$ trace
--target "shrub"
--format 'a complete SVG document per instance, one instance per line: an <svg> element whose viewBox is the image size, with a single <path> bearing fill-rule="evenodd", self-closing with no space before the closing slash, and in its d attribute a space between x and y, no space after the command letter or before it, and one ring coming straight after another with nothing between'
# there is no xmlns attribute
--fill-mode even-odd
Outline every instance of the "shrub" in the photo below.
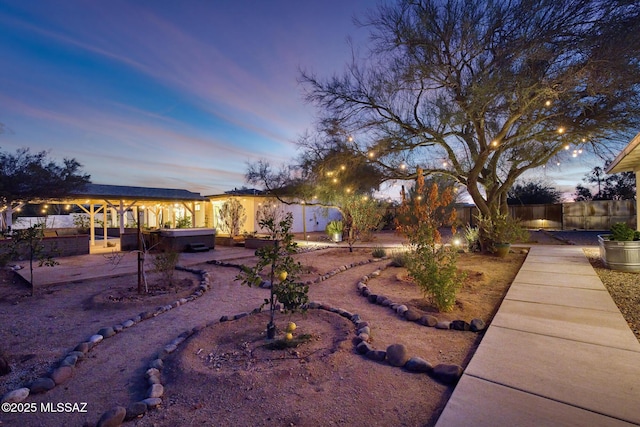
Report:
<svg viewBox="0 0 640 427"><path fill-rule="evenodd" d="M334 220L329 222L326 227L326 233L330 236L331 236L335 234L339 234L343 232L343 222L338 220Z"/></svg>
<svg viewBox="0 0 640 427"><path fill-rule="evenodd" d="M456 294L464 277L463 273L458 272L456 265L457 253L453 248L443 245L441 241L441 236L438 229L446 224L454 223L456 210L450 209L454 196L453 187L446 187L441 192L436 182L429 187L425 186L422 170L418 168L416 183L410 200L403 191L402 203L398 211L397 222L398 228L409 240L413 250L407 254L406 265L410 276L414 279L421 290L425 298L429 298L439 311L449 311L454 307Z"/></svg>
<svg viewBox="0 0 640 427"><path fill-rule="evenodd" d="M638 240L637 235L639 234L634 229L630 227L625 223L620 222L611 226L610 230L612 235L610 240L621 241L627 241Z"/></svg>
<svg viewBox="0 0 640 427"><path fill-rule="evenodd" d="M457 292L466 274L458 271L456 266L457 254L451 247L442 245L438 247L422 245L416 248L408 258L407 268L411 277L414 278L421 289L424 297L429 299L439 311L444 312L451 311L455 304Z"/></svg>
<svg viewBox="0 0 640 427"><path fill-rule="evenodd" d="M380 247L376 247L372 252L372 256L375 258L384 258L386 255L386 251L384 248Z"/></svg>
<svg viewBox="0 0 640 427"><path fill-rule="evenodd" d="M470 225L466 225L464 232L464 236L468 250L471 252L480 252L480 232L478 227L471 227Z"/></svg>
<svg viewBox="0 0 640 427"><path fill-rule="evenodd" d="M173 286L173 280L176 266L178 262L179 258L179 253L174 251L166 251L168 252L159 253L154 257L153 262L155 269L161 274L162 278L169 286ZM177 287L176 290L177 293Z"/></svg>
<svg viewBox="0 0 640 427"><path fill-rule="evenodd" d="M394 267L404 267L408 264L409 255L407 252L403 251L404 252L394 252L391 257L391 260L390 265Z"/></svg>

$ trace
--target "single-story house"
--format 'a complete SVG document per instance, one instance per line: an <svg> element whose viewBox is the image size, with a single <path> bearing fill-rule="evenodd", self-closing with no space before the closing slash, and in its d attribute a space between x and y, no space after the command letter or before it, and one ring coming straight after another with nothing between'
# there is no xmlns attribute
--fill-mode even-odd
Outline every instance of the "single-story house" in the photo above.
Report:
<svg viewBox="0 0 640 427"><path fill-rule="evenodd" d="M640 133L638 133L610 164L606 169L606 173L610 174L631 171L635 172L636 182L636 230L640 230L640 197L638 197L640 194L639 186L640 182Z"/></svg>

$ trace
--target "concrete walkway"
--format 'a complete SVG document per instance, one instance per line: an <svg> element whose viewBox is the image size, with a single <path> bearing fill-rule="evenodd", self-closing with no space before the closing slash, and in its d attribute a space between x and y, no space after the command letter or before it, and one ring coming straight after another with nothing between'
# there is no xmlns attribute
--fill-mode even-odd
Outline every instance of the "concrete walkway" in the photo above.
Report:
<svg viewBox="0 0 640 427"><path fill-rule="evenodd" d="M582 248L574 246L532 246L529 254L437 423L436 427L481 426L618 426L640 425L640 345L584 254Z"/></svg>

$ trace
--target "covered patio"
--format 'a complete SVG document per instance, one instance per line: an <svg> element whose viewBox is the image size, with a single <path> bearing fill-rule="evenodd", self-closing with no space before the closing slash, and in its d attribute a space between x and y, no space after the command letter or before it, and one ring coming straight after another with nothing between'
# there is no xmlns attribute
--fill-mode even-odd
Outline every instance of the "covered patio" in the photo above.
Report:
<svg viewBox="0 0 640 427"><path fill-rule="evenodd" d="M206 229L208 225L206 212L207 199L198 194L186 190L94 184L89 184L84 189L69 194L65 200L50 201L50 203L65 204L74 204L89 216L90 252L97 253L107 250L121 250L122 237L126 234L126 229L130 230L139 224L141 228L171 229L178 228ZM96 226L99 213L101 214L102 238L97 242L96 235ZM110 236L109 228L118 228L118 237ZM117 247L113 247L114 242Z"/></svg>

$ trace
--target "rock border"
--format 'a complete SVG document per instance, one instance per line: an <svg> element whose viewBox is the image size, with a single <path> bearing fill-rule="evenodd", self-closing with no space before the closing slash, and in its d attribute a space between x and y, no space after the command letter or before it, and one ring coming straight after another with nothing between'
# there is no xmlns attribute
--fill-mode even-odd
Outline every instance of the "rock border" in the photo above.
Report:
<svg viewBox="0 0 640 427"><path fill-rule="evenodd" d="M210 287L210 274L204 270L175 266L179 270L193 273L200 276L200 282L193 293L170 304L158 307L153 311L145 311L134 317L112 326L102 328L87 340L80 343L59 362L58 367L53 369L48 376L39 377L26 387L11 390L4 395L0 402L18 403L24 401L31 394L44 393L68 381L73 376L76 365L101 342L145 320L156 317L175 308L201 297ZM103 413L97 423L97 427L121 425L123 422L143 417L148 411L161 405L164 388L161 381L161 373L164 366L164 359L177 350L184 341L204 328L239 319L262 312L260 307L248 312L243 312L232 315L224 315L219 319L183 332L161 349L149 364L144 375L148 388L144 399L130 403L127 407L115 406ZM356 328L356 336L353 341L355 352L375 361L388 363L392 366L403 368L409 372L427 373L435 379L447 384L456 384L463 372L461 366L440 364L434 367L422 358L410 357L403 361L407 352L404 344L394 344L388 347L386 351L376 350L367 342L370 332L369 323L362 320L358 314L353 314L343 309L333 307L317 302L311 302L302 307L306 309L320 309L335 313L350 320ZM319 283L349 269L371 263L387 260L388 257L370 259L343 265L315 279L302 282L306 285ZM210 260L205 263L225 267L241 268L241 265L217 260ZM331 247L311 248L305 252L326 249ZM379 273L379 269L369 275L375 278ZM362 276L365 282L369 280L369 276ZM263 285L270 286L266 281ZM363 282L362 278L358 285Z"/></svg>
<svg viewBox="0 0 640 427"><path fill-rule="evenodd" d="M434 316L428 314L424 315L410 308L403 304L395 303L389 298L381 294L376 294L372 293L367 284L371 278L379 277L382 271L391 266L389 263L367 275L363 276L356 284L357 290L361 296L366 298L370 303L387 307L396 313L401 318L405 320L414 322L427 327L434 327L437 329L463 331L480 332L486 329L487 325L482 319L474 318L469 322L462 320L444 321L440 321Z"/></svg>
<svg viewBox="0 0 640 427"><path fill-rule="evenodd" d="M199 284L189 296L175 301L170 304L158 307L152 311L145 311L132 318L115 325L101 328L98 332L78 344L58 362L57 367L52 369L48 375L42 376L31 382L29 386L20 388L8 392L1 398L0 402L22 402L31 394L45 393L59 385L66 383L74 374L76 365L86 358L87 354L105 339L109 338L145 320L153 318L196 299L202 296L210 287L210 276L207 271L179 266L175 269L199 275L200 279ZM111 415L117 418L121 415L120 410Z"/></svg>

